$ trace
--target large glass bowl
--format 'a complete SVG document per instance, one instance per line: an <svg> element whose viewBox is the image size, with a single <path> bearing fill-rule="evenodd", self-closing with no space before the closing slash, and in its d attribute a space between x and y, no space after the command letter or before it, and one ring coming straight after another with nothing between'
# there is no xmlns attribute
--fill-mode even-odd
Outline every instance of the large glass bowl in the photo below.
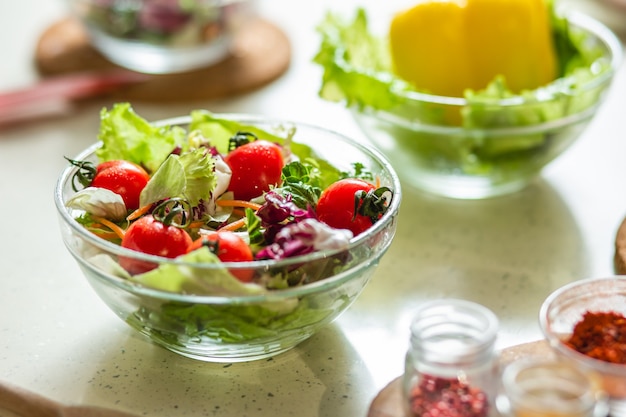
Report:
<svg viewBox="0 0 626 417"><path fill-rule="evenodd" d="M401 198L400 182L389 162L378 152L338 133L315 126L243 115L220 115L280 135L290 126L296 127L294 142L309 145L318 156L344 171L351 171L353 162L360 162L378 178L381 184L395 191L386 214L367 231L353 238L346 250L323 251L281 260L212 264L185 263L172 259L151 256L128 250L95 236L74 219L75 213L64 204L74 193L71 183L76 167L65 168L58 180L54 195L64 242L84 273L91 286L116 315L157 344L185 356L205 361L224 362L246 361L264 358L289 350L334 320L354 302L372 276L394 237ZM187 268L188 275L199 276L203 274L223 274L225 270L251 270L272 276L283 271L297 269L312 282L300 286L254 295L186 295L143 287L112 273L111 262L115 264L119 256ZM94 152L101 144L95 144L73 159L95 161ZM189 118L165 120L161 125L185 125Z"/></svg>
<svg viewBox="0 0 626 417"><path fill-rule="evenodd" d="M582 318L585 312L615 312L626 316L626 277L622 276L609 277L576 281L556 290L546 298L540 310L539 319L541 330L558 358L573 363L584 371L598 374L602 380L603 388L611 398L612 416L626 416L626 364L619 364L607 362L589 357L567 346L564 342L572 334L574 327Z"/></svg>
<svg viewBox="0 0 626 417"><path fill-rule="evenodd" d="M83 24L94 46L111 61L121 66L140 72L155 74L177 73L205 67L224 59L230 51L234 36L255 14L254 0L197 0L185 2L176 0L68 0L69 8L73 16Z"/></svg>
<svg viewBox="0 0 626 417"><path fill-rule="evenodd" d="M465 98L436 96L414 92L397 93L402 96L401 104L386 110L356 107L352 108L353 116L365 134L393 163L403 182L435 194L456 198L475 199L496 196L520 190L536 177L546 165L564 152L580 135L595 115L621 61L622 54L621 43L610 30L600 23L584 15L572 13L568 16L572 36L587 36L588 47L597 47L602 59L610 63L610 69L586 81L572 97L567 89L546 90L540 98L522 95L483 103L480 108L469 106ZM472 120L480 123L470 126L461 119L473 110Z"/></svg>

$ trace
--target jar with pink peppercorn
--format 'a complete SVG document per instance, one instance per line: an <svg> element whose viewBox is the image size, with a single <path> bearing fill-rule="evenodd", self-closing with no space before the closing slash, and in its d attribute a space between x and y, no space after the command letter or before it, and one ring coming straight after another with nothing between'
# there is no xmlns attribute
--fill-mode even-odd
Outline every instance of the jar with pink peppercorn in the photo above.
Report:
<svg viewBox="0 0 626 417"><path fill-rule="evenodd" d="M494 349L499 324L496 315L484 306L469 301L454 299L442 299L425 304L418 311L411 323L410 346L406 356L403 389L406 416L411 417L483 417L498 415L494 404L498 385L497 361Z"/></svg>

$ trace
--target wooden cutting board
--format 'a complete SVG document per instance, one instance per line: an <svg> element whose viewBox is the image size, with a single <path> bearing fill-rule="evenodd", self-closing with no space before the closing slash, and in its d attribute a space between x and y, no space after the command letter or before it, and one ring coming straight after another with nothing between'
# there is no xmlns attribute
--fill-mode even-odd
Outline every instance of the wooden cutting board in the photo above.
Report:
<svg viewBox="0 0 626 417"><path fill-rule="evenodd" d="M140 83L125 86L111 93L115 99L133 101L139 100L146 101L165 102L222 98L245 93L261 87L275 80L288 69L291 58L291 49L289 39L281 29L266 20L259 18L245 27L237 34L231 51L225 59L208 67L184 73L161 75L150 75ZM77 20L67 17L55 23L44 31L38 41L35 52L35 63L42 77L121 68L108 60L91 45L87 32Z"/></svg>
<svg viewBox="0 0 626 417"><path fill-rule="evenodd" d="M403 407L402 380L398 377L392 381L378 393L370 405L367 417L406 417ZM553 354L547 342L541 340L514 346L503 350L500 355L499 360L501 366L505 366L519 359L537 357L547 358Z"/></svg>

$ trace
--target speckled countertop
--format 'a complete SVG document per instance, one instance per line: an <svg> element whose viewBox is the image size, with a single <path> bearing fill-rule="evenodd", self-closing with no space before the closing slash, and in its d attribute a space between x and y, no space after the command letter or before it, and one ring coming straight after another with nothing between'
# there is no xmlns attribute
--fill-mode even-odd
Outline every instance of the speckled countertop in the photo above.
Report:
<svg viewBox="0 0 626 417"><path fill-rule="evenodd" d="M355 304L333 324L293 350L269 360L232 364L212 364L186 359L155 346L134 333L97 298L61 242L52 196L55 179L64 165L63 155L73 155L95 140L99 109L110 102L87 102L70 117L35 122L0 132L0 274L0 379L62 402L98 405L152 417L205 416L242 417L246 416L301 417L323 416L364 417L374 396L402 371L411 314L424 299L455 297L478 301L496 312L502 323L497 347L501 348L541 338L536 318L541 301L554 289L574 279L612 275L613 240L618 226L626 214L626 129L623 124L626 106L626 67L622 68L602 109L578 142L553 164L527 189L514 195L483 201L456 201L429 196L405 186L397 236L374 277ZM317 98L319 71L311 62L319 40L313 29L327 9L350 12L361 2L260 0L260 12L284 29L293 43L293 62L287 73L271 85L247 95L226 100L159 105L135 102L136 111L152 120L188 113L191 109L204 107L216 112L259 113L323 125L365 140L346 110ZM39 33L65 14L63 0L0 1L0 90L24 87L38 78L31 60ZM570 4L600 16L622 36L626 31L626 15L579 0L570 0ZM381 2L370 1L367 7L382 8Z"/></svg>

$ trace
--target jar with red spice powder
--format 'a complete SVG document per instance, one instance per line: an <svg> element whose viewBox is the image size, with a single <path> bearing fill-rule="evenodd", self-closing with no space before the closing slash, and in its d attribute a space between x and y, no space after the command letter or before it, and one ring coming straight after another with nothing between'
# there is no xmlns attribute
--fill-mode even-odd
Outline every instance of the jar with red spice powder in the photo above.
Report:
<svg viewBox="0 0 626 417"><path fill-rule="evenodd" d="M444 299L427 303L417 312L411 324L410 346L406 355L403 388L405 410L408 417L484 417L497 415L494 404L497 387L497 364L494 348L499 324L495 313L483 306L469 301L454 299Z"/></svg>

